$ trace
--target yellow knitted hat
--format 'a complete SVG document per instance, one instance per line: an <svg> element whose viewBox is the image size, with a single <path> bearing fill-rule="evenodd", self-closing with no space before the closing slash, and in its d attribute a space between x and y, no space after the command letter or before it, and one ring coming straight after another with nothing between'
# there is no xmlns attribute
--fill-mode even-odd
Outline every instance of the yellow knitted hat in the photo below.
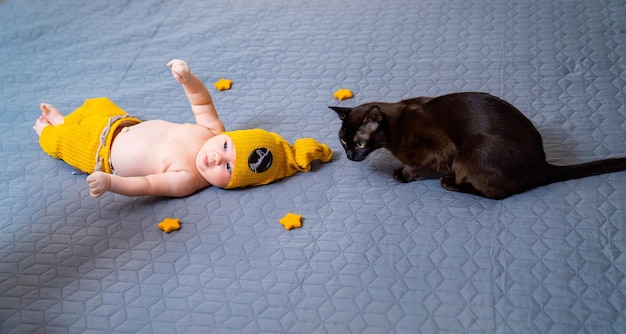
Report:
<svg viewBox="0 0 626 334"><path fill-rule="evenodd" d="M294 174L299 171L304 172L310 171L311 167L310 163L314 160L320 160L325 163L332 159L332 150L325 144L320 143L311 138L304 138L296 140L293 146L278 134L259 129L224 132L233 140L236 156L234 170L230 181L225 188L226 189L249 186L264 185Z"/></svg>

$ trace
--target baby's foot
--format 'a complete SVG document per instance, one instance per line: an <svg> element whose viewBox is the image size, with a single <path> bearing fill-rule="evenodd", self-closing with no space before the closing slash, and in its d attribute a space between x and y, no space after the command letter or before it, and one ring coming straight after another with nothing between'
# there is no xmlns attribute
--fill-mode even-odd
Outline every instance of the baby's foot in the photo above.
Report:
<svg viewBox="0 0 626 334"><path fill-rule="evenodd" d="M50 125L54 126L65 123L64 122L64 117L53 105L45 103L41 103L40 108L42 112L42 116L47 120Z"/></svg>
<svg viewBox="0 0 626 334"><path fill-rule="evenodd" d="M39 136L40 136L43 129L44 128L47 126L51 126L50 122L42 115L37 119L33 128L37 134Z"/></svg>

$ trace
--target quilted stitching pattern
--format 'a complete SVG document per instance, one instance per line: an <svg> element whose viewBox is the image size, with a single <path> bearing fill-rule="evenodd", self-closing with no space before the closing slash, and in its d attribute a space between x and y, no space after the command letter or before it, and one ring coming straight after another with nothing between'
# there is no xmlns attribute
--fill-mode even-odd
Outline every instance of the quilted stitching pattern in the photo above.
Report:
<svg viewBox="0 0 626 334"><path fill-rule="evenodd" d="M625 333L626 173L616 173L550 185L498 202L443 190L435 180L399 185L389 175L396 163L387 152L377 152L361 164L347 160L336 137L340 122L326 105L351 106L371 100L393 101L419 95L433 95L462 90L485 90L515 103L541 129L550 161L563 164L626 154L626 56L624 41L626 7L618 0L566 2L453 0L317 1L144 1L140 2L9 0L0 1L0 232L0 333L66 332L194 333L211 331L230 332L349 333L414 332ZM132 198L108 194L97 200L89 198L84 175L75 175L70 167L41 153L31 126L38 114L38 102L50 102L67 112L90 97L107 95L130 113L145 119L162 118L177 122L193 122L184 94L164 64L173 57L186 59L208 86L222 76L233 79L233 89L212 94L228 129L259 127L280 133L289 140L306 135L328 143L337 152L333 162L265 187L230 191L208 189L184 199ZM304 227L287 232L277 221L289 211L303 215ZM166 217L180 217L182 229L165 235L156 225ZM353 99L337 102L331 93L344 86L356 93Z"/></svg>

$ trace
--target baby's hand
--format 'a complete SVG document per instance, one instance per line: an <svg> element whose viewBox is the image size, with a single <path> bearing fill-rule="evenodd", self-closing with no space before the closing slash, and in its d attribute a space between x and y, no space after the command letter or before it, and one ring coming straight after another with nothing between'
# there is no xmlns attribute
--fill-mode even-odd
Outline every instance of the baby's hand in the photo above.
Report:
<svg viewBox="0 0 626 334"><path fill-rule="evenodd" d="M188 64L184 61L179 59L175 59L168 62L167 66L171 67L172 74L177 81L182 84L188 81L190 77L190 70Z"/></svg>
<svg viewBox="0 0 626 334"><path fill-rule="evenodd" d="M109 190L111 185L111 176L105 172L96 171L87 177L87 182L89 186L90 190L90 196L97 198Z"/></svg>

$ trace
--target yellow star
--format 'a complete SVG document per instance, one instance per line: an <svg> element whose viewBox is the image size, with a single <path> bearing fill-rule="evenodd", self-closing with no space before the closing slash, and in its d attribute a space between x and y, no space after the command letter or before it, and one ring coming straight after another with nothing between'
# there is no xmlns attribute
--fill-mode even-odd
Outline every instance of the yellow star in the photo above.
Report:
<svg viewBox="0 0 626 334"><path fill-rule="evenodd" d="M287 213L284 217L279 220L280 224L284 226L286 230L289 230L295 228L300 228L302 225L301 220L302 216L298 214L291 213Z"/></svg>
<svg viewBox="0 0 626 334"><path fill-rule="evenodd" d="M228 90L230 89L232 84L232 80L227 79L223 78L220 78L220 80L214 83L214 86L220 91L224 90Z"/></svg>
<svg viewBox="0 0 626 334"><path fill-rule="evenodd" d="M342 88L340 89L339 89L333 94L334 98L341 100L343 100L348 99L353 97L351 90Z"/></svg>
<svg viewBox="0 0 626 334"><path fill-rule="evenodd" d="M177 218L166 218L158 224L158 228L162 230L167 233L171 232L171 231L180 229L179 219Z"/></svg>

